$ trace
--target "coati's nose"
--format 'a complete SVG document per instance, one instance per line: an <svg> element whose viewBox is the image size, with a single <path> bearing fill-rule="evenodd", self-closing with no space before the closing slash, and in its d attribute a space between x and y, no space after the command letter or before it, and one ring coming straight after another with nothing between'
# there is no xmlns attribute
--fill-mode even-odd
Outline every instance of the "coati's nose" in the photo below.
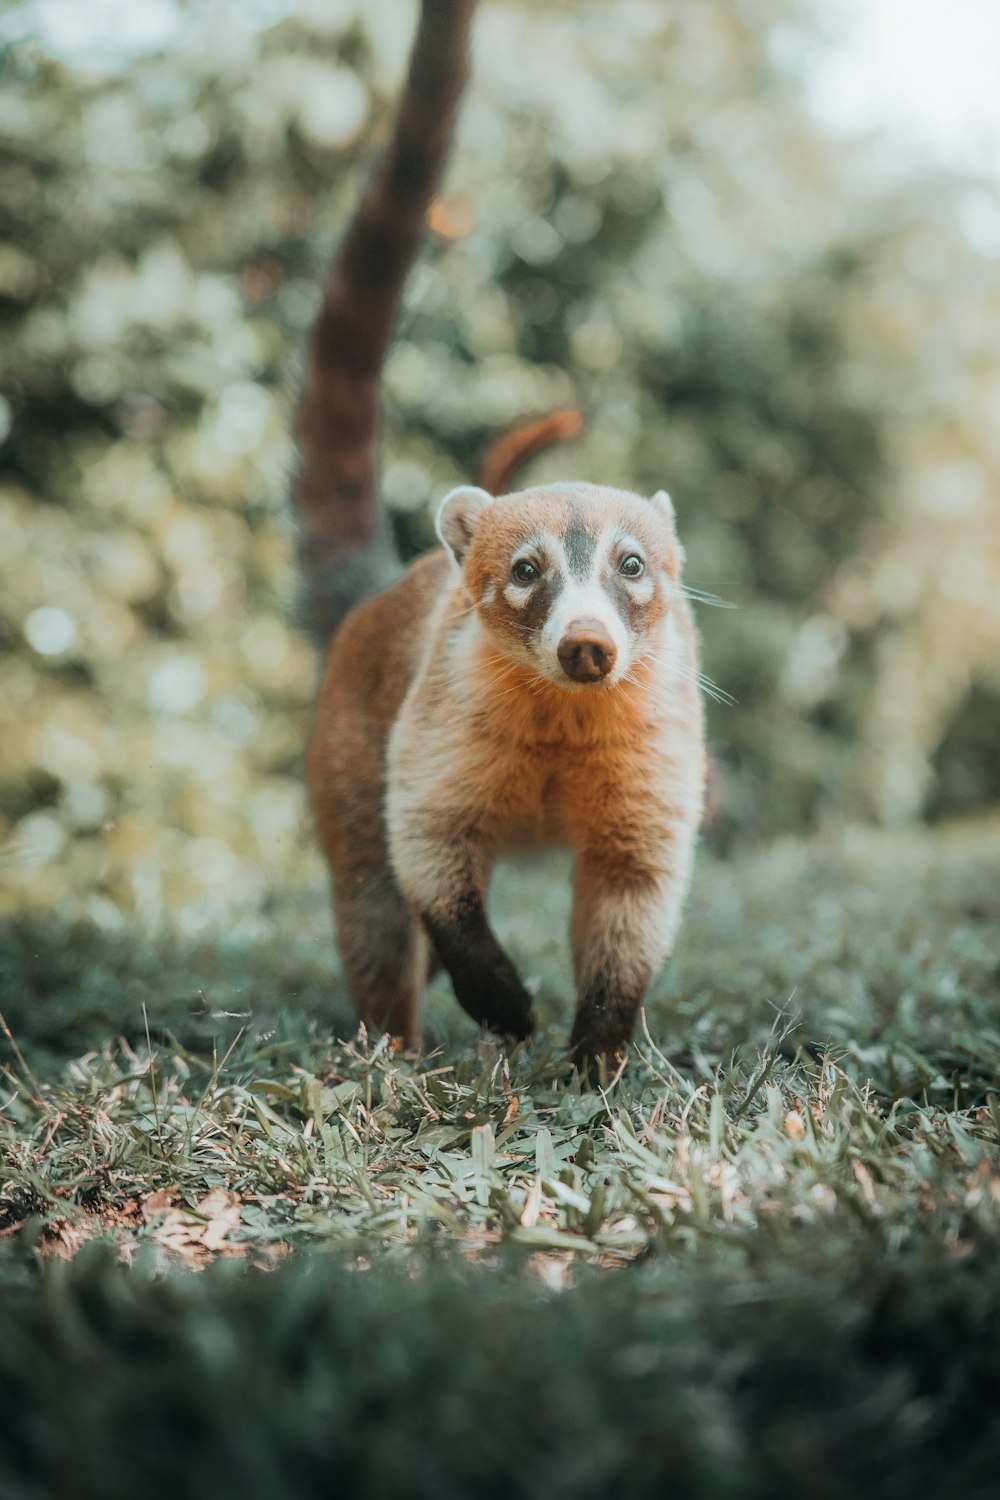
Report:
<svg viewBox="0 0 1000 1500"><path fill-rule="evenodd" d="M557 648L558 659L563 669L570 678L579 682L597 681L607 676L614 666L617 655L617 648L604 627L598 620L585 618L570 622Z"/></svg>

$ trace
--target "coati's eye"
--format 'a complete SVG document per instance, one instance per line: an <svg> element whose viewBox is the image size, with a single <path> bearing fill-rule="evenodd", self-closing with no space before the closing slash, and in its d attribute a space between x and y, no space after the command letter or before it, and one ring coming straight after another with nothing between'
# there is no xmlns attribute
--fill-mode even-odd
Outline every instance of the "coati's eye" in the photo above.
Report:
<svg viewBox="0 0 1000 1500"><path fill-rule="evenodd" d="M538 567L527 559L519 559L512 567L512 576L515 581L521 584L530 584L537 580L540 575Z"/></svg>
<svg viewBox="0 0 1000 1500"><path fill-rule="evenodd" d="M632 554L625 557L619 565L619 569L620 573L629 578L637 578L643 575L645 565L642 559L638 555Z"/></svg>

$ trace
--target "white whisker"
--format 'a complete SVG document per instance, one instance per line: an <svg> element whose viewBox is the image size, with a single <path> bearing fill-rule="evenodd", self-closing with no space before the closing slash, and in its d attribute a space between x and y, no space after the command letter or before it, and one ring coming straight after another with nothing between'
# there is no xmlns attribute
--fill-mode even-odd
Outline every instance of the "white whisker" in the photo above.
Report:
<svg viewBox="0 0 1000 1500"><path fill-rule="evenodd" d="M705 674L693 671L684 667L679 663L675 663L675 670L686 680L699 687L707 696L720 704L728 706L735 706L737 701L733 696L723 689Z"/></svg>
<svg viewBox="0 0 1000 1500"><path fill-rule="evenodd" d="M642 660L667 667L684 680L696 685L713 701L726 706L736 706L738 700L715 682L706 674L699 670L695 670L676 658L650 648L643 655Z"/></svg>
<svg viewBox="0 0 1000 1500"><path fill-rule="evenodd" d="M729 609L736 609L740 606L731 601L726 600L715 594L696 588L685 583L677 585L678 590L687 598L696 602L714 607Z"/></svg>

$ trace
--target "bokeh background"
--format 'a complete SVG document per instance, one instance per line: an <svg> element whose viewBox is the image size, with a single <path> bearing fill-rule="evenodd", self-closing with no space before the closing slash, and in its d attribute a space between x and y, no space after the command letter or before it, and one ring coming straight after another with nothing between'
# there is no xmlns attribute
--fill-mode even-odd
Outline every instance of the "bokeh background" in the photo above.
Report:
<svg viewBox="0 0 1000 1500"><path fill-rule="evenodd" d="M580 405L589 418L582 441L535 462L532 479L571 475L675 496L692 584L738 606L700 610L706 670L739 704L708 708L715 771L710 839L723 849L819 826L974 816L1000 799L1000 212L995 179L823 118L813 86L829 45L807 0L622 0L619 4L484 0L476 23L474 80L386 375L385 489L407 554L430 543L432 506L447 487L470 476L493 435L558 406ZM0 82L0 839L5 910L52 907L112 930L133 915L190 931L260 906L276 883L318 878L299 774L317 662L297 627L289 440L302 349L329 256L384 132L409 45L415 7L392 0L149 0L141 26L121 7L37 1L5 8Z"/></svg>

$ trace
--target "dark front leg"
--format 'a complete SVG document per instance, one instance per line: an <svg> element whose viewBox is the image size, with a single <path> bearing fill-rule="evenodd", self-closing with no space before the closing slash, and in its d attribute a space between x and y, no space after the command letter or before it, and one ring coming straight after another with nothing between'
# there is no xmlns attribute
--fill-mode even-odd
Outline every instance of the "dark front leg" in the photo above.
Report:
<svg viewBox="0 0 1000 1500"><path fill-rule="evenodd" d="M418 913L435 953L450 976L458 1002L476 1022L501 1035L522 1040L534 1027L530 996L487 922L484 906L484 896L494 850L475 834L468 808L448 806L446 788L434 787L421 805L390 807L391 847L394 869L412 910Z"/></svg>
<svg viewBox="0 0 1000 1500"><path fill-rule="evenodd" d="M451 979L456 997L467 1013L478 1023L501 1035L520 1040L528 1036L534 1028L531 998L520 979L514 966L489 926L479 891L467 889L460 895L423 912L422 919L435 949Z"/></svg>
<svg viewBox="0 0 1000 1500"><path fill-rule="evenodd" d="M603 1057L612 1070L624 1055L648 986L668 953L679 914L683 886L671 873L628 861L618 861L610 868L604 859L582 857L578 860L573 919L573 948L579 1000L570 1044L578 1065L594 1065Z"/></svg>
<svg viewBox="0 0 1000 1500"><path fill-rule="evenodd" d="M651 976L649 971L642 980L629 982L612 971L599 978L593 978L580 990L571 1041L573 1059L579 1068L589 1067L592 1074L599 1059L603 1058L612 1072L624 1057L627 1046L632 1037L637 1017Z"/></svg>

